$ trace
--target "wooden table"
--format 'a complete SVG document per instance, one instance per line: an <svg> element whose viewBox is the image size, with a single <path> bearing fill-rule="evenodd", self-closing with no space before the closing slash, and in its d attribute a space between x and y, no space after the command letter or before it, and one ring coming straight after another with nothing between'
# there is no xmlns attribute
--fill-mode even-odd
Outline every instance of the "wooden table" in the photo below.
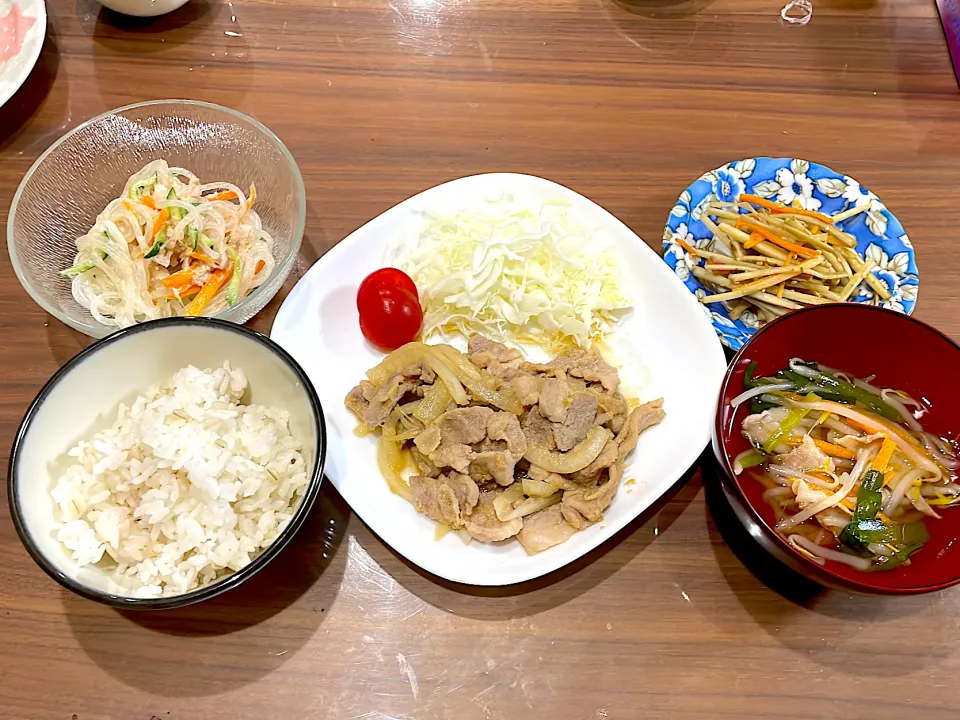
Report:
<svg viewBox="0 0 960 720"><path fill-rule="evenodd" d="M856 177L884 198L911 234L923 274L918 316L960 339L956 237L960 216L960 98L931 0L816 0L813 21L805 28L780 22L780 0L242 0L217 4L199 0L155 21L134 21L102 11L90 0L50 0L47 42L37 67L23 89L0 112L0 214L4 217L19 180L38 154L70 127L109 108L149 98L188 97L234 106L266 123L286 142L301 166L308 192L307 230L301 258L283 294L317 257L358 226L413 193L458 176L496 170L534 173L567 185L604 205L656 247L673 200L695 176L732 159L766 154L819 160ZM956 718L960 712L960 590L904 599L865 598L818 590L784 573L758 553L704 486L704 465L666 501L572 568L524 586L491 591L451 586L417 571L384 546L350 511L329 484L306 529L270 568L238 591L199 607L155 615L119 613L64 592L35 566L17 540L7 511L0 512L0 715L4 720L431 719L564 718ZM28 403L42 383L89 340L65 328L29 301L4 258L0 265L0 462ZM252 324L269 331L279 297Z"/></svg>

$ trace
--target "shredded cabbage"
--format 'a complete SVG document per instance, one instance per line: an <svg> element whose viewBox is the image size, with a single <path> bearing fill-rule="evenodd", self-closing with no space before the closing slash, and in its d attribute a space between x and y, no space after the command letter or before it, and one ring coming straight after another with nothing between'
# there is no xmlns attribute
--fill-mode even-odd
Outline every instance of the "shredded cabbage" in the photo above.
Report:
<svg viewBox="0 0 960 720"><path fill-rule="evenodd" d="M386 263L406 271L417 285L424 314L423 333L424 340L476 333L513 344L528 343L551 349L572 343L582 347L602 338L633 305L623 286L618 262L611 247L570 216L568 204L525 204L509 194L473 206L446 213L423 212L424 226L417 236L399 238L387 251Z"/></svg>

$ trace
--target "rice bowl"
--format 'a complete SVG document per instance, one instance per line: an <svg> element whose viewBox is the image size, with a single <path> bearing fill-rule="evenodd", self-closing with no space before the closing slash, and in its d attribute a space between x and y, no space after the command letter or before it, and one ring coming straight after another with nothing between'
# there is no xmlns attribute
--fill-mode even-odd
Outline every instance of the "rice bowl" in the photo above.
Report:
<svg viewBox="0 0 960 720"><path fill-rule="evenodd" d="M303 524L319 493L326 450L323 416L313 387L295 361L267 338L254 331L219 320L172 318L135 325L94 344L69 361L42 389L27 412L11 451L8 490L14 524L28 552L48 574L69 590L112 606L143 609L178 607L213 597L245 581L275 557Z"/></svg>
<svg viewBox="0 0 960 720"><path fill-rule="evenodd" d="M287 526L308 482L299 441L289 432L287 414L281 409L238 404L248 384L245 374L227 363L213 371L189 366L175 373L169 382L138 397L130 408L121 403L113 426L78 444L67 453L76 460L58 480L52 492L62 523L56 536L80 567L99 562L108 563L113 581L136 598L182 594L245 566Z"/></svg>

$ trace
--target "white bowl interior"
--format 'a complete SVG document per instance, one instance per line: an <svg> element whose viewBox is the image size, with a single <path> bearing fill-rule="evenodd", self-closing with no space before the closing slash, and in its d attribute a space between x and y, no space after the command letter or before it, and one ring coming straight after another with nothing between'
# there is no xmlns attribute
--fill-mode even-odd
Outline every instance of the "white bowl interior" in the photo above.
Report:
<svg viewBox="0 0 960 720"><path fill-rule="evenodd" d="M202 369L219 367L226 361L246 374L249 385L242 402L283 408L289 412L291 430L301 439L306 466L312 469L317 457L318 430L308 393L296 374L281 357L249 335L200 321L186 324L153 326L135 330L100 347L71 368L51 387L37 409L19 445L11 478L26 532L40 552L58 572L91 589L126 596L98 565L79 568L56 539L57 523L50 493L59 474L72 462L66 453L79 442L113 423L119 403L129 403L153 385L165 382L178 370L191 364Z"/></svg>

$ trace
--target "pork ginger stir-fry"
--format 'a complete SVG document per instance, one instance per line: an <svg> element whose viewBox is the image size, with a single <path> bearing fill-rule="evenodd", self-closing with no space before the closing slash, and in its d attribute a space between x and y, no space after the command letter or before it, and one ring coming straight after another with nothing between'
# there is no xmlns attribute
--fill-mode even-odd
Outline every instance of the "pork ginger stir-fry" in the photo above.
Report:
<svg viewBox="0 0 960 720"><path fill-rule="evenodd" d="M257 192L252 185L248 197L239 187L225 182L202 183L190 170L169 167L165 160L151 162L128 179L122 195L109 203L86 235L76 239L77 253L73 265L60 273L72 280L72 291L77 302L86 307L97 321L110 326L125 327L138 322L177 315L212 315L234 305L269 278L275 263L272 253L273 242L253 208Z"/></svg>
<svg viewBox="0 0 960 720"><path fill-rule="evenodd" d="M905 563L929 539L923 517L940 518L936 508L960 504L960 487L957 483L958 462L953 444L923 429L918 419L926 412L926 407L902 391L878 388L866 381L814 363L792 360L789 367L770 377L752 379L755 362L747 371L745 391L731 402L734 407L750 400L756 412L743 420L742 432L755 448L739 455L734 464L737 475L746 468L755 468L754 475L767 488L763 497L774 507L779 529L794 547L823 564L825 560L838 561L864 571L890 569Z"/></svg>
<svg viewBox="0 0 960 720"><path fill-rule="evenodd" d="M543 365L526 362L519 352L475 334L469 341L469 354L463 355L451 346L410 343L389 354L346 398L346 406L359 418L361 431L379 431L378 463L391 489L439 524L485 543L516 537L530 555L561 543L590 524L600 521L620 485L626 456L635 448L639 433L663 419L662 399L632 409L619 391L619 374L594 351L572 350ZM416 470L407 483L401 475L410 461Z"/></svg>

